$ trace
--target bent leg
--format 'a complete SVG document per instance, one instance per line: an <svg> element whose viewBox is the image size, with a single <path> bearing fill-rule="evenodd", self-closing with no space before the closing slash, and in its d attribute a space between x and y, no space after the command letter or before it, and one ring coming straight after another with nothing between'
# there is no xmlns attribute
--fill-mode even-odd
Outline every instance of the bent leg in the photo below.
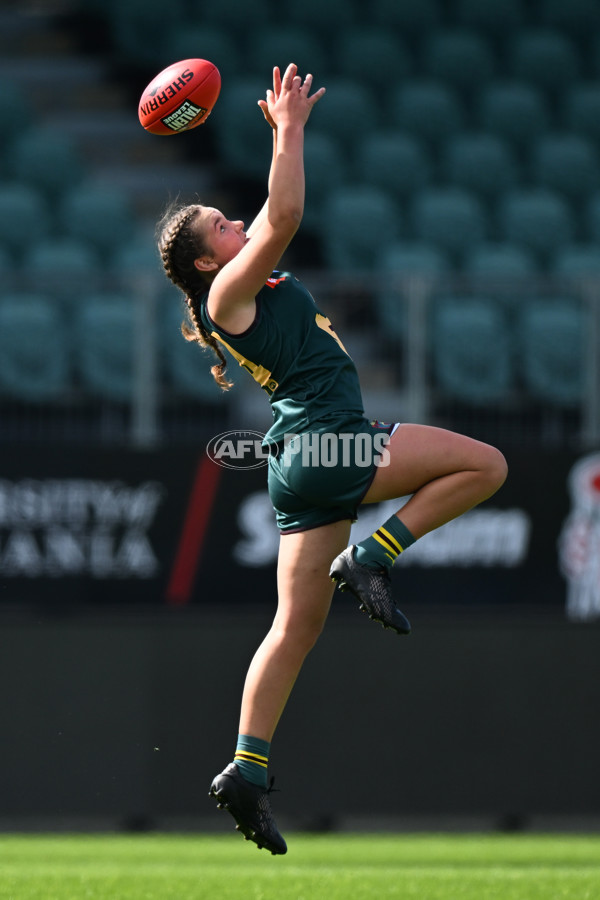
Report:
<svg viewBox="0 0 600 900"><path fill-rule="evenodd" d="M504 482L507 472L505 458L496 448L471 438L431 426L404 424L397 429L388 445L390 465L379 467L363 502L370 503L413 495L401 512L401 520L414 537L418 538L462 514L493 495Z"/></svg>
<svg viewBox="0 0 600 900"><path fill-rule="evenodd" d="M332 560L348 543L351 522L347 520L302 532L281 536L278 563L278 608L271 628L252 660L246 678L243 695L239 729L240 734L252 735L270 742L280 717L305 658L321 633L329 611L334 588L329 576L329 568Z"/></svg>

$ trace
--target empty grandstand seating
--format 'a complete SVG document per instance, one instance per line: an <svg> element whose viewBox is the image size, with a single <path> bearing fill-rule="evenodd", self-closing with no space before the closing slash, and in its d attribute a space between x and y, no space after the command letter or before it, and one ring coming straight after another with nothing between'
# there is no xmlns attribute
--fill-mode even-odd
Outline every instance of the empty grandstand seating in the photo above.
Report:
<svg viewBox="0 0 600 900"><path fill-rule="evenodd" d="M0 297L0 397L35 403L60 399L69 386L69 338L66 323L59 314L54 304L43 295L18 293Z"/></svg>
<svg viewBox="0 0 600 900"><path fill-rule="evenodd" d="M431 242L451 255L459 256L487 238L487 224L485 212L481 202L476 195L460 188L447 187L426 189L416 195L412 212L413 231L418 239Z"/></svg>
<svg viewBox="0 0 600 900"><path fill-rule="evenodd" d="M77 372L82 386L93 396L102 400L120 403L131 402L133 389L133 356L134 316L132 300L129 296L102 293L89 296L78 310L74 325Z"/></svg>
<svg viewBox="0 0 600 900"><path fill-rule="evenodd" d="M437 385L444 394L459 402L476 405L483 405L505 398L513 385L513 363L510 332L501 307L486 298L468 298L451 297L437 303L432 315L433 347L433 367Z"/></svg>
<svg viewBox="0 0 600 900"><path fill-rule="evenodd" d="M531 301L524 306L519 321L519 359L521 376L530 394L552 406L563 407L576 407L581 403L584 391L585 353L585 324L583 312L574 300L553 298L548 300Z"/></svg>
<svg viewBox="0 0 600 900"><path fill-rule="evenodd" d="M330 193L325 204L321 236L328 267L349 272L372 271L377 265L383 242L393 242L401 233L402 227L400 210L387 193L375 187L363 186L342 186Z"/></svg>

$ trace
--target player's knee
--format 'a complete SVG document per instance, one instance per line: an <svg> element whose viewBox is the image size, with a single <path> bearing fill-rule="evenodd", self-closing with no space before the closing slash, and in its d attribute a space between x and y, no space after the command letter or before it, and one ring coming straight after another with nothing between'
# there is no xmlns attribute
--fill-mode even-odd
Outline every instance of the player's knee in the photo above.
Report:
<svg viewBox="0 0 600 900"><path fill-rule="evenodd" d="M506 480L508 472L508 468L506 460L503 454L497 448L487 445L486 449L484 469L487 484L492 493L498 490Z"/></svg>

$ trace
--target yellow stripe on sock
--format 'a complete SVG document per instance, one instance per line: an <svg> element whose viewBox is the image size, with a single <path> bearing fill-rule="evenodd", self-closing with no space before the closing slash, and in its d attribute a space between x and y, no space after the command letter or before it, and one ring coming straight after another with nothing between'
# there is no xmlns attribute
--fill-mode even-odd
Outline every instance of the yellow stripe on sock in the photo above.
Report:
<svg viewBox="0 0 600 900"><path fill-rule="evenodd" d="M397 553L396 556L392 555L391 549L387 543L379 537L378 537L376 533L371 536L377 541L378 541L385 550L387 555L393 563L398 555Z"/></svg>
<svg viewBox="0 0 600 900"><path fill-rule="evenodd" d="M234 760L237 759L252 762L265 768L269 767L268 766L268 758L263 756L242 751L236 751L234 758Z"/></svg>
<svg viewBox="0 0 600 900"><path fill-rule="evenodd" d="M403 548L392 534L384 528L381 527L377 530L382 534L392 543L393 547L397 548L397 552L400 553L403 551Z"/></svg>

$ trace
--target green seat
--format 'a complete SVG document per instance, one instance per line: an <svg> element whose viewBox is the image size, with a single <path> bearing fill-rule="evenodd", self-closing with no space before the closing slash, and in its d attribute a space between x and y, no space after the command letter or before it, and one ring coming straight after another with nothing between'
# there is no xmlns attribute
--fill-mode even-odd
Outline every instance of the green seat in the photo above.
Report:
<svg viewBox="0 0 600 900"><path fill-rule="evenodd" d="M0 187L0 242L15 258L24 255L38 241L45 237L50 232L51 218L48 204L39 190L30 185L3 183Z"/></svg>
<svg viewBox="0 0 600 900"><path fill-rule="evenodd" d="M568 299L553 299L530 301L522 310L518 325L520 373L526 388L533 397L550 405L565 408L577 408L581 402L585 387L585 364L586 326L583 312L576 302Z"/></svg>
<svg viewBox="0 0 600 900"><path fill-rule="evenodd" d="M600 243L600 192L596 192L586 201L584 216L584 224L587 237L597 245Z"/></svg>
<svg viewBox="0 0 600 900"><path fill-rule="evenodd" d="M576 134L600 143L600 82L579 82L566 90L564 95L563 110L563 120L565 129Z"/></svg>
<svg viewBox="0 0 600 900"><path fill-rule="evenodd" d="M77 370L83 388L95 398L111 402L126 403L131 401L133 389L134 321L133 301L126 295L103 293L89 296L76 313L76 348Z"/></svg>
<svg viewBox="0 0 600 900"><path fill-rule="evenodd" d="M529 31L519 32L510 37L508 48L508 67L510 75L516 79L529 83L543 91L561 91L576 81L580 75L580 60L577 49L570 39L558 31L542 29L533 29Z"/></svg>
<svg viewBox="0 0 600 900"><path fill-rule="evenodd" d="M337 72L354 77L360 60L360 73L366 84L380 91L387 91L390 84L410 76L414 66L413 54L406 41L401 38L397 31L386 27L365 23L342 30L334 41L332 52Z"/></svg>
<svg viewBox="0 0 600 900"><path fill-rule="evenodd" d="M243 70L244 63L235 40L230 31L224 26L201 24L186 21L182 22L176 21L170 27L164 39L165 54L172 61L199 58L207 59L216 65L219 70L223 83L240 74Z"/></svg>
<svg viewBox="0 0 600 900"><path fill-rule="evenodd" d="M422 142L408 134L391 131L377 131L365 135L358 146L355 170L357 179L390 191L396 199L405 199L413 193L426 187L432 182L433 168L428 148Z"/></svg>
<svg viewBox="0 0 600 900"><path fill-rule="evenodd" d="M455 135L463 127L464 111L458 94L442 83L430 80L414 80L390 89L388 93L389 101L388 119L386 125L412 134L420 139L435 145Z"/></svg>
<svg viewBox="0 0 600 900"><path fill-rule="evenodd" d="M163 3L158 0L127 0L127 2L117 3L112 7L108 19L112 44L118 57L130 65L146 66L156 73L174 61L168 57L164 41L165 34L169 26L187 21L188 15L185 0L169 0L168 13Z"/></svg>
<svg viewBox="0 0 600 900"><path fill-rule="evenodd" d="M63 230L68 236L86 240L100 253L108 256L118 247L128 242L135 231L135 218L132 205L128 197L119 188L99 184L85 183L75 187L64 194L59 207L59 214Z"/></svg>
<svg viewBox="0 0 600 900"><path fill-rule="evenodd" d="M301 25L325 35L330 39L342 29L354 24L361 19L360 13L359 0L329 0L325 3L320 0L305 0L301 3L295 2L288 2L285 6L285 20L293 25ZM256 21L262 21L257 17Z"/></svg>
<svg viewBox="0 0 600 900"><path fill-rule="evenodd" d="M556 255L553 267L553 272L558 275L578 279L590 279L597 280L600 284L600 255L597 244L570 244L559 251Z"/></svg>
<svg viewBox="0 0 600 900"><path fill-rule="evenodd" d="M594 144L586 138L573 134L560 134L543 136L533 145L531 153L531 170L534 182L542 186L559 192L572 202L584 199L600 186L600 174L598 153Z"/></svg>
<svg viewBox="0 0 600 900"><path fill-rule="evenodd" d="M189 0L189 11L191 15L191 21L197 21L202 26L218 26L224 28L237 39L242 38L244 42L251 40L259 33L261 28L269 22L270 16L270 9L267 0L254 0L250 3L246 0L228 0L222 3L208 3L203 0ZM202 59L203 54L199 54Z"/></svg>
<svg viewBox="0 0 600 900"><path fill-rule="evenodd" d="M348 77L329 78L326 85L327 92L312 110L309 129L326 134L340 141L345 148L355 145L357 133L357 122L359 122L361 132L366 133L378 127L380 118L375 91L370 89L363 81Z"/></svg>
<svg viewBox="0 0 600 900"><path fill-rule="evenodd" d="M70 363L70 351L67 324L59 314L54 303L44 295L19 293L0 297L0 395L25 402L40 403L60 399L69 388Z"/></svg>
<svg viewBox="0 0 600 900"><path fill-rule="evenodd" d="M586 40L589 35L597 33L600 28L600 8L596 0L547 0L539 0L538 16L541 24L573 36L578 39Z"/></svg>
<svg viewBox="0 0 600 900"><path fill-rule="evenodd" d="M272 85L272 70L274 65L278 65L282 73L291 61L298 66L298 71L303 77L309 73L314 74L314 85L316 89L326 83L322 80L329 69L327 57L318 34L306 26L281 25L265 25L257 31L252 40L248 43L246 55L246 64L250 73L264 77L265 85L263 92Z"/></svg>
<svg viewBox="0 0 600 900"><path fill-rule="evenodd" d="M459 188L432 188L424 190L415 197L412 213L413 230L417 239L432 243L446 253L455 257L460 256L484 240L487 233L487 220L482 204L476 196Z"/></svg>
<svg viewBox="0 0 600 900"><path fill-rule="evenodd" d="M499 214L499 226L503 238L514 243L535 254L538 261L547 263L552 256L573 239L574 223L571 211L566 201L559 195L546 189L531 188L512 191L500 201Z"/></svg>
<svg viewBox="0 0 600 900"><path fill-rule="evenodd" d="M425 42L423 54L423 68L426 75L432 79L436 79L461 91L469 93L478 89L494 75L495 64L493 53L485 37L472 30L452 28L431 33Z"/></svg>
<svg viewBox="0 0 600 900"><path fill-rule="evenodd" d="M85 168L80 152L75 142L65 134L49 127L32 129L14 139L8 149L7 168L11 175L20 182L31 185L54 201L60 197L61 193L70 188L82 179Z"/></svg>
<svg viewBox="0 0 600 900"><path fill-rule="evenodd" d="M527 145L546 131L549 119L548 104L542 91L532 85L522 82L493 82L481 89L478 104L478 117L480 129L491 133L512 143L519 148Z"/></svg>
<svg viewBox="0 0 600 900"><path fill-rule="evenodd" d="M381 288L376 292L375 299L381 334L387 337L405 339L407 335L407 320L406 293L414 287L415 283L432 285L451 270L448 257L438 248L425 242L411 241L403 242L389 244L383 251L380 257L378 271L381 277Z"/></svg>
<svg viewBox="0 0 600 900"><path fill-rule="evenodd" d="M304 212L302 226L316 232L322 227L323 208L329 191L342 185L347 177L347 167L345 163L345 157L339 142L328 135L307 129L304 140L304 155L306 176Z"/></svg>
<svg viewBox="0 0 600 900"><path fill-rule="evenodd" d="M181 324L185 317L185 312L175 293L166 297L159 328L159 349L162 373L167 387L176 396L209 404L213 406L222 405L226 399L225 393L216 383L211 373L211 367L219 362L215 354L209 349L204 350L195 343L186 341L181 332ZM232 374L235 361L228 358L228 375ZM232 376L231 381L237 380Z"/></svg>
<svg viewBox="0 0 600 900"><path fill-rule="evenodd" d="M483 407L506 398L513 385L513 363L510 332L501 306L488 298L471 298L449 297L436 303L432 316L432 340L431 355L436 386L446 397L468 405Z"/></svg>
<svg viewBox="0 0 600 900"><path fill-rule="evenodd" d="M23 273L24 279L34 285L42 286L45 293L58 300L66 310L81 305L88 294L98 289L102 278L102 273L98 257L92 246L79 238L55 237L40 241L31 248Z"/></svg>
<svg viewBox="0 0 600 900"><path fill-rule="evenodd" d="M395 31L400 34L408 36L412 39L421 38L439 25L442 19L442 8L439 0L420 0L416 2L412 0L371 0L368 9L370 22Z"/></svg>
<svg viewBox="0 0 600 900"><path fill-rule="evenodd" d="M356 272L373 271L378 263L383 241L392 242L398 237L401 231L400 211L388 193L372 186L348 184L332 191L325 202L321 238L326 265L329 269Z"/></svg>
<svg viewBox="0 0 600 900"><path fill-rule="evenodd" d="M260 179L266 182L272 155L272 131L265 121L263 114L257 103L258 99L264 97L268 85L264 79L249 78L243 77L223 86L219 100L211 114L210 123L216 140L219 161L223 167L223 172L253 179Z"/></svg>
<svg viewBox="0 0 600 900"><path fill-rule="evenodd" d="M503 38L513 33L522 26L525 18L524 0L471 0L456 0L454 15L456 23L462 27L475 29L493 39L498 37Z"/></svg>
<svg viewBox="0 0 600 900"><path fill-rule="evenodd" d="M5 143L13 139L15 135L22 135L33 126L30 101L26 91L16 79L8 75L3 81L2 89L0 93L0 136Z"/></svg>
<svg viewBox="0 0 600 900"><path fill-rule="evenodd" d="M486 133L463 133L449 140L442 150L442 170L445 178L450 184L479 194L485 199L493 199L516 184L518 177L518 168L514 153L510 144L495 135Z"/></svg>
<svg viewBox="0 0 600 900"><path fill-rule="evenodd" d="M478 246L465 256L464 265L464 271L469 277L488 281L491 285L503 281L526 278L536 275L539 270L534 256L521 246L505 242L490 242Z"/></svg>

